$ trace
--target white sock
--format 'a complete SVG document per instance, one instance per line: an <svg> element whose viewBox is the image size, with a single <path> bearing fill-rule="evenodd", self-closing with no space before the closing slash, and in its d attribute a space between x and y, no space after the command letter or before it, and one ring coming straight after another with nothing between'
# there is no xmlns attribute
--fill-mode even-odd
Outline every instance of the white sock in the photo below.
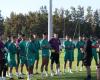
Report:
<svg viewBox="0 0 100 80"><path fill-rule="evenodd" d="M80 71L82 71L82 67L81 66Z"/></svg>
<svg viewBox="0 0 100 80"><path fill-rule="evenodd" d="M30 74L30 77L33 77L33 74Z"/></svg>
<svg viewBox="0 0 100 80"><path fill-rule="evenodd" d="M70 68L68 66L68 72L70 72Z"/></svg>
<svg viewBox="0 0 100 80"><path fill-rule="evenodd" d="M30 75L28 74L27 80L30 80Z"/></svg>
<svg viewBox="0 0 100 80"><path fill-rule="evenodd" d="M68 71L71 73L73 73L71 69Z"/></svg>
<svg viewBox="0 0 100 80"><path fill-rule="evenodd" d="M9 77L12 78L12 73L9 73Z"/></svg>
<svg viewBox="0 0 100 80"><path fill-rule="evenodd" d="M46 70L45 75L46 73L46 77L48 77L48 72Z"/></svg>
<svg viewBox="0 0 100 80"><path fill-rule="evenodd" d="M51 76L53 77L54 76L54 72L51 70Z"/></svg>
<svg viewBox="0 0 100 80"><path fill-rule="evenodd" d="M78 66L76 66L76 70L78 73Z"/></svg>
<svg viewBox="0 0 100 80"><path fill-rule="evenodd" d="M58 67L58 73L60 73L60 69Z"/></svg>
<svg viewBox="0 0 100 80"><path fill-rule="evenodd" d="M7 78L9 75L8 70L6 73Z"/></svg>
<svg viewBox="0 0 100 80"><path fill-rule="evenodd" d="M16 71L16 76L19 77L19 73L17 72Z"/></svg>

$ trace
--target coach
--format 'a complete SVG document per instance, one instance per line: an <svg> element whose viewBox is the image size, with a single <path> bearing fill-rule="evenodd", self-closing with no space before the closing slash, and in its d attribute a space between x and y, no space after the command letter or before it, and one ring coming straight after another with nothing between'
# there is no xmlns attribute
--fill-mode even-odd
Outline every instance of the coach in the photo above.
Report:
<svg viewBox="0 0 100 80"><path fill-rule="evenodd" d="M86 43L86 48L84 56L84 64L86 68L87 72L87 76L86 80L91 80L91 67L90 69L92 57L92 42L90 38L89 38Z"/></svg>
<svg viewBox="0 0 100 80"><path fill-rule="evenodd" d="M61 44L60 40L58 38L58 34L54 34L53 38L49 41L49 42L51 46L51 76L53 76L54 75L53 70L53 65L55 61L56 65L56 74L58 75L60 72L59 68L60 68L59 55L59 51L60 51L59 47Z"/></svg>

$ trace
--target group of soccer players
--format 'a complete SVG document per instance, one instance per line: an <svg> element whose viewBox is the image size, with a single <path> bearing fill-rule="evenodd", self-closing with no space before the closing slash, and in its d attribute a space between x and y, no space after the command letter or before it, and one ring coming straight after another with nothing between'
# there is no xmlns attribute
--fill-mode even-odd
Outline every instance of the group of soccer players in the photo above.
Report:
<svg viewBox="0 0 100 80"><path fill-rule="evenodd" d="M61 65L60 64L60 50L61 42L58 37L58 34L54 34L50 41L48 41L46 32L42 35L42 39L38 38L36 34L32 34L28 39L24 34L18 35L18 38L17 38L14 36L8 36L7 38L7 42L6 40L4 44L0 36L0 80L6 80L6 75L9 75L10 79L13 79L13 75L12 73L14 66L16 70L16 75L20 80L20 78L24 78L23 69L23 68L25 64L28 73L27 74L27 80L32 80L34 68L34 65L36 65L36 73L38 73L39 55L41 54L42 60L41 68L40 66L39 69L41 69L41 76L44 77L44 73L47 77L48 75L48 71L49 57L51 60L50 66L51 70L51 76L58 75L60 75L60 66L63 66ZM79 37L78 41L75 45L74 41L75 42L71 37L67 36L66 36L64 41L63 43L64 55L64 73L66 73L66 65L68 61L69 63L68 72L73 73L72 70L72 63L74 60L74 51L76 47L78 50L77 60L76 71L78 71L78 67L81 60L82 62L82 66L80 70L81 71L82 71L84 55L85 54L86 40L84 37ZM99 48L99 50L98 52L100 56L100 47L97 40L94 38L91 39L92 43L92 58L94 57L96 63L96 67L99 64L98 59L97 48ZM55 62L56 64L56 71L54 74L53 65ZM19 69L19 65L20 67L20 72ZM3 78L2 75L2 71L3 73ZM9 71L8 69L9 67Z"/></svg>

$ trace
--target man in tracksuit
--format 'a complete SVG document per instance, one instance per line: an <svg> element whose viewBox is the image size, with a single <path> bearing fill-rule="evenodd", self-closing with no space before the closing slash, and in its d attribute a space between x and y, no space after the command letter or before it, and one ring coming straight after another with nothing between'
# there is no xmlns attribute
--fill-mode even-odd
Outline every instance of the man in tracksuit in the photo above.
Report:
<svg viewBox="0 0 100 80"><path fill-rule="evenodd" d="M6 54L4 45L1 39L1 35L0 38L0 80L6 80L6 69L7 71L6 63L5 52ZM3 72L3 77L2 75Z"/></svg>
<svg viewBox="0 0 100 80"><path fill-rule="evenodd" d="M51 76L53 76L54 75L53 70L53 64L56 63L56 74L59 75L60 73L60 63L59 58L60 54L60 50L59 45L60 47L61 43L58 37L58 34L54 34L54 37L49 41L51 48Z"/></svg>
<svg viewBox="0 0 100 80"><path fill-rule="evenodd" d="M92 58L92 49L91 45L92 47L92 43L91 39L88 39L86 43L86 47L84 57L84 61L83 61L86 68L87 73L87 77L86 80L91 80L91 67L90 69Z"/></svg>

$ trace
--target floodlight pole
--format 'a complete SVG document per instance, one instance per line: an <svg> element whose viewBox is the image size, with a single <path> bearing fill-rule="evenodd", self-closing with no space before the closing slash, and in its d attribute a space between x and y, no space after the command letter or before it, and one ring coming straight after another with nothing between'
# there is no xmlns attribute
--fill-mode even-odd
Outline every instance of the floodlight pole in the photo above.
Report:
<svg viewBox="0 0 100 80"><path fill-rule="evenodd" d="M49 0L49 6L48 19L48 41L52 38L53 32L53 24L52 11L52 0Z"/></svg>

